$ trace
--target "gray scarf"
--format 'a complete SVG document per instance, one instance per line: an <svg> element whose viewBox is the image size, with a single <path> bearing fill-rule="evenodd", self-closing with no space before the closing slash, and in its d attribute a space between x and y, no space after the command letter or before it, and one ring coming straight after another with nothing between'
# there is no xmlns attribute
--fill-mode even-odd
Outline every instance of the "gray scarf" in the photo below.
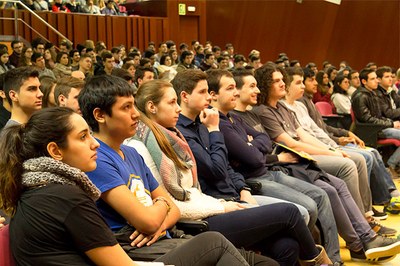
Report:
<svg viewBox="0 0 400 266"><path fill-rule="evenodd" d="M50 184L74 185L79 187L91 197L95 202L100 196L100 192L97 187L93 184L85 173L78 169L70 166L62 162L49 157L40 157L38 158L34 158L27 160L23 163L22 185L27 188L44 186Z"/></svg>

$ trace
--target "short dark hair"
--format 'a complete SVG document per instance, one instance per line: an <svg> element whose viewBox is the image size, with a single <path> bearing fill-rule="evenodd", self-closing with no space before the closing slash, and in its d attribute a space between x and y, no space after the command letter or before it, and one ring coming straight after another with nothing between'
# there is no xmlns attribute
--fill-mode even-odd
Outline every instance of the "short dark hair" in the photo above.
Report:
<svg viewBox="0 0 400 266"><path fill-rule="evenodd" d="M148 67L139 66L138 68L137 66L135 73L134 82L137 84L138 79L143 79L143 78L145 74L145 72L150 72L154 73L154 70L152 68Z"/></svg>
<svg viewBox="0 0 400 266"><path fill-rule="evenodd" d="M31 58L31 62L34 63L36 63L36 60L44 56L42 55L44 54L40 53L34 52Z"/></svg>
<svg viewBox="0 0 400 266"><path fill-rule="evenodd" d="M289 87L291 82L293 81L293 77L294 75L298 75L302 77L304 76L304 72L302 68L300 67L288 67L290 68L285 68L285 70L287 74L287 78L285 82L287 87Z"/></svg>
<svg viewBox="0 0 400 266"><path fill-rule="evenodd" d="M359 76L361 84L361 86L364 86L362 82L362 80L368 81L368 76L371 72L372 73L376 71L370 68L365 68L361 70Z"/></svg>
<svg viewBox="0 0 400 266"><path fill-rule="evenodd" d="M85 82L77 78L69 76L57 80L56 86L54 90L54 97L56 105L59 107L60 103L58 99L60 95L66 96L67 98L71 90L71 88L75 88L79 89L83 88Z"/></svg>
<svg viewBox="0 0 400 266"><path fill-rule="evenodd" d="M14 45L20 43L22 43L22 41L18 40L14 40L11 42L11 46L14 50Z"/></svg>
<svg viewBox="0 0 400 266"><path fill-rule="evenodd" d="M236 83L236 88L240 90L243 87L244 83L243 78L247 76L254 76L253 73L253 71L248 69L239 68L232 71L233 76Z"/></svg>
<svg viewBox="0 0 400 266"><path fill-rule="evenodd" d="M379 67L376 71L377 76L378 78L382 78L384 74L385 73L390 72L388 73L392 73L392 68L388 66L381 66L383 67Z"/></svg>
<svg viewBox="0 0 400 266"><path fill-rule="evenodd" d="M198 82L203 80L207 80L207 74L202 71L198 69L187 69L182 71L177 73L177 74L171 82L178 96L178 103L180 103L180 94L183 90L184 91L190 94L192 93Z"/></svg>
<svg viewBox="0 0 400 266"><path fill-rule="evenodd" d="M36 49L38 45L42 45L44 46L46 42L41 38L39 37L34 39L33 39L31 43L31 45L32 49Z"/></svg>
<svg viewBox="0 0 400 266"><path fill-rule="evenodd" d="M76 49L74 49L69 52L69 57L73 58L71 57L73 57L75 53L79 53L80 52Z"/></svg>
<svg viewBox="0 0 400 266"><path fill-rule="evenodd" d="M127 81L129 81L133 80L133 77L126 69L122 68L113 68L111 75L119 77ZM132 65L133 67L133 64Z"/></svg>
<svg viewBox="0 0 400 266"><path fill-rule="evenodd" d="M123 79L115 76L109 75L102 75L100 76L95 76L89 79L86 83L78 98L79 105L81 109L83 117L94 132L99 132L99 127L98 123L94 117L93 112L95 108L99 108L107 114L107 115L112 116L112 107L115 103L118 97L122 97L133 96L134 94L133 88Z"/></svg>
<svg viewBox="0 0 400 266"><path fill-rule="evenodd" d="M206 72L207 76L208 90L209 92L213 92L212 91L218 94L219 93L220 85L220 81L223 76L229 77L233 78L233 77L232 73L227 70L217 69L211 69Z"/></svg>
<svg viewBox="0 0 400 266"><path fill-rule="evenodd" d="M304 69L303 67L304 76L303 76L305 81L306 78L312 78L316 76L315 72L312 70L310 69L312 68L305 67Z"/></svg>
<svg viewBox="0 0 400 266"><path fill-rule="evenodd" d="M351 70L350 71L347 77L350 81L352 78L351 76L356 73L358 73L358 71L353 69Z"/></svg>
<svg viewBox="0 0 400 266"><path fill-rule="evenodd" d="M218 46L213 46L212 49L213 54L214 53L218 51L221 51L221 48Z"/></svg>
<svg viewBox="0 0 400 266"><path fill-rule="evenodd" d="M103 52L101 56L103 62L107 61L105 60L108 59L113 58L113 57L112 53L108 52Z"/></svg>
<svg viewBox="0 0 400 266"><path fill-rule="evenodd" d="M25 81L30 78L35 78L39 77L39 73L37 69L33 67L29 66L25 67L20 67L12 69L6 72L4 76L4 82L3 89L8 100L10 104L12 102L9 93L12 90L19 92L20 88Z"/></svg>
<svg viewBox="0 0 400 266"><path fill-rule="evenodd" d="M111 49L111 53L118 53L122 50L118 47L114 47Z"/></svg>
<svg viewBox="0 0 400 266"><path fill-rule="evenodd" d="M183 62L186 58L188 56L192 55L192 52L190 51L186 51L182 52L182 53L180 57L180 61Z"/></svg>

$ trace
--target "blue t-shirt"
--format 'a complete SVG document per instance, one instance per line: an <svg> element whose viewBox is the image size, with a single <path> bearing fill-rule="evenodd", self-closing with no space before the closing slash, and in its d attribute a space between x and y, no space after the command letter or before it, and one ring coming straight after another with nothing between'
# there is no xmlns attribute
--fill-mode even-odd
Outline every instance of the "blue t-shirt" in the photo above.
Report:
<svg viewBox="0 0 400 266"><path fill-rule="evenodd" d="M152 205L151 192L155 190L159 185L149 169L144 162L143 158L139 154L134 148L123 145L120 148L124 155L125 159L124 161L120 155L105 143L97 139L100 144L98 151L97 168L93 171L87 173L92 182L97 186L102 193L119 186L126 185L138 199L140 201L146 206ZM120 215L116 211L100 198L97 202L97 206L100 212L105 219L112 230L117 231L128 224L125 218Z"/></svg>

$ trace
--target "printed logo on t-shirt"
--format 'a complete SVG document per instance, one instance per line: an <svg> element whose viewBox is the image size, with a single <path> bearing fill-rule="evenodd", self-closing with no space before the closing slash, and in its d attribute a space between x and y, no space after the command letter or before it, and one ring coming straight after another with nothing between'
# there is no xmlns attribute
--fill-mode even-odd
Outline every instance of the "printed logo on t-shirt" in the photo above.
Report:
<svg viewBox="0 0 400 266"><path fill-rule="evenodd" d="M145 189L144 184L140 176L137 176L133 174L131 174L129 178L128 187L133 194L142 204L146 206L150 206L153 204L152 201L151 195L149 190Z"/></svg>

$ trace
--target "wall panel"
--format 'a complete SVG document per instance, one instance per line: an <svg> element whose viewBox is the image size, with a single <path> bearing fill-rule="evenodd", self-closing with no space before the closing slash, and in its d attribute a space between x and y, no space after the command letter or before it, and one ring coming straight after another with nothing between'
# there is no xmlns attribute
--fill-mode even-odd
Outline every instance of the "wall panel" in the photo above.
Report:
<svg viewBox="0 0 400 266"><path fill-rule="evenodd" d="M146 48L149 41L151 40L157 43L169 38L169 31L164 29L168 26L167 18L133 17L107 16L101 16L81 14L39 12L38 14L56 28L76 45L83 42L88 39L92 39L95 42L99 40L105 41L109 49L115 45L122 44L129 48L133 45L142 50ZM41 34L52 42L57 43L62 40L54 33L30 13L26 11L19 11L19 17L23 19L37 30ZM0 35L14 35L14 21L0 21ZM24 26L19 29L20 33L26 40L30 41L38 35L28 28ZM13 17L13 10L0 10L0 16L5 17Z"/></svg>
<svg viewBox="0 0 400 266"><path fill-rule="evenodd" d="M286 52L291 59L299 59L303 65L310 61L315 61L320 67L324 60L328 60L337 66L341 60L345 59L354 67L360 70L369 60L382 64L400 67L400 1L355 0L344 0L340 6L320 0L303 0L303 4L298 4L295 0L279 1L207 1L207 38L223 48L227 42L232 42L238 52L247 55L253 48L262 51L262 61L275 60L279 52Z"/></svg>

